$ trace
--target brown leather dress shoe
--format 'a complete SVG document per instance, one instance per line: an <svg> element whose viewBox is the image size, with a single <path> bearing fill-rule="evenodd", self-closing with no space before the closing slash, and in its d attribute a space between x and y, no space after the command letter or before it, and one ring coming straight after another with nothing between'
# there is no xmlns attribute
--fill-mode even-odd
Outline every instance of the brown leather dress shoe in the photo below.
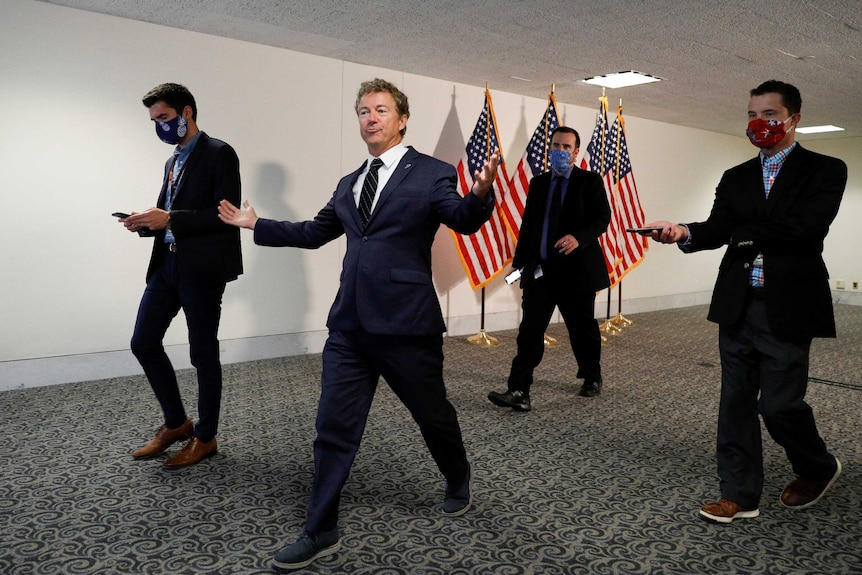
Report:
<svg viewBox="0 0 862 575"><path fill-rule="evenodd" d="M806 508L818 502L835 481L842 471L842 464L836 457L836 471L830 479L821 481L814 481L798 478L787 485L780 495L780 503L784 506L790 508L799 509Z"/></svg>
<svg viewBox="0 0 862 575"><path fill-rule="evenodd" d="M188 439L193 436L193 423L188 418L185 423L178 428L174 429L170 429L166 425L162 425L157 431L155 438L132 454L133 459L146 459L154 457L162 453L174 443Z"/></svg>
<svg viewBox="0 0 862 575"><path fill-rule="evenodd" d="M217 452L217 442L215 438L208 442L203 442L194 436L179 453L169 459L164 463L164 467L174 469L188 466L196 464L203 460L216 454Z"/></svg>
<svg viewBox="0 0 862 575"><path fill-rule="evenodd" d="M701 509L699 513L702 518L708 521L718 523L731 523L733 520L743 518L753 518L759 516L759 509L746 509L732 501L723 498L716 502L704 505Z"/></svg>

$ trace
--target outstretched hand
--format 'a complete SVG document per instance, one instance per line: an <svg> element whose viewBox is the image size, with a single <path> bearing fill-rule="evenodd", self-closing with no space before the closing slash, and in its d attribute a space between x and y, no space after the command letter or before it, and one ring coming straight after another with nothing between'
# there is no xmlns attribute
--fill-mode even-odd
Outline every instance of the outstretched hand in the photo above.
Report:
<svg viewBox="0 0 862 575"><path fill-rule="evenodd" d="M474 172L474 183L471 191L480 198L485 198L492 186L494 182L500 160L500 155L499 150L495 150L488 160L484 164L481 170Z"/></svg>
<svg viewBox="0 0 862 575"><path fill-rule="evenodd" d="M243 201L241 208L238 208L226 200L222 200L218 207L219 217L224 223L243 228L254 229L258 217L253 207L249 204L248 200Z"/></svg>
<svg viewBox="0 0 862 575"><path fill-rule="evenodd" d="M687 227L667 221L658 221L645 224L645 227L661 228L651 232L647 235L652 239L661 243L669 244L684 241L688 238L688 231Z"/></svg>

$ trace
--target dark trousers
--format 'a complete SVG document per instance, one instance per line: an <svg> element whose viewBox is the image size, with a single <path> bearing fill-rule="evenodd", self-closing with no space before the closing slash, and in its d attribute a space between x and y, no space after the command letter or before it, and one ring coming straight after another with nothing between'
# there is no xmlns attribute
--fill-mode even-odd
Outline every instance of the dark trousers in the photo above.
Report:
<svg viewBox="0 0 862 575"><path fill-rule="evenodd" d="M314 443L315 473L308 509L306 531L313 534L334 529L337 525L340 496L360 444L378 381L381 375L418 424L429 451L446 480L455 485L461 485L468 475L468 462L455 409L447 399L442 370L443 365L442 336L402 336L369 334L361 330L356 332L331 332L323 350L322 386L316 422L317 437Z"/></svg>
<svg viewBox="0 0 862 575"><path fill-rule="evenodd" d="M131 344L131 350L141 364L163 412L165 424L170 427L177 427L186 421L187 416L180 394L175 371L163 347L163 338L174 317L182 308L187 321L191 363L196 368L198 384L198 420L194 434L202 441L209 441L217 434L222 388L222 373L219 355L218 329L225 283L202 285L191 278L181 278L175 254L167 252L162 263L150 277L140 304Z"/></svg>
<svg viewBox="0 0 862 575"><path fill-rule="evenodd" d="M594 316L595 292L579 290L573 283L547 273L537 280L531 279L524 284L522 298L523 315L517 338L517 354L513 360L508 381L508 391L522 391L528 393L533 381L533 372L542 360L545 349L544 335L554 311L558 307L565 323L574 355L578 365L577 377L590 381L601 381L601 335L598 324Z"/></svg>
<svg viewBox="0 0 862 575"><path fill-rule="evenodd" d="M765 303L758 299L751 299L740 325L731 327L721 326L719 330L719 344L722 367L722 378L717 437L717 463L722 497L748 508L758 508L764 481L761 432L759 413L769 434L785 451L795 473L806 479L821 480L830 479L836 469L836 463L818 432L811 407L805 401L808 379L809 354L811 339L792 341L777 337L769 328Z"/></svg>

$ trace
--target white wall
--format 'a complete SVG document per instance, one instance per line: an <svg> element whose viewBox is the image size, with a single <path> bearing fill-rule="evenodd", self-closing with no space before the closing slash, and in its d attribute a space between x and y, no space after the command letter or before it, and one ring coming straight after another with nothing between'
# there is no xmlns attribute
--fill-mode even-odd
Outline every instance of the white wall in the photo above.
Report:
<svg viewBox="0 0 862 575"><path fill-rule="evenodd" d="M127 349L152 244L126 232L109 214L114 211L140 210L154 205L161 181L162 166L171 149L157 140L140 96L159 82L175 81L187 84L198 100L200 128L234 146L240 157L244 194L262 215L283 219L309 219L325 204L340 176L358 167L365 155L352 106L359 82L379 75L400 85L410 98L412 114L405 143L456 164L483 104L483 89L469 86L23 0L0 0L0 109L4 110L0 142L0 199L5 210L0 236L3 249L0 288L0 390L140 372ZM321 350L326 314L337 289L344 240L313 251L256 247L244 232L245 275L228 285L220 334L225 362ZM646 219L692 220L707 217L715 185L724 169L752 156L753 150L744 139L638 119L636 101L626 107L628 141ZM644 262L624 280L624 312L705 302L714 280L719 252L683 257L675 248L653 245ZM448 231L441 229L434 247L435 281L451 335L475 333L479 327L480 293L469 288ZM862 158L859 142L818 140L812 148L843 157L851 164L851 186L826 250L833 277L862 281L862 263L843 245L859 245L856 226L862 183L853 171ZM492 90L503 151L512 171L546 105L546 101ZM489 330L515 327L519 316L520 290L499 280L486 289L486 326ZM557 94L561 117L588 141L598 109L564 104L565 94ZM166 338L178 367L188 366L184 322L180 316Z"/></svg>

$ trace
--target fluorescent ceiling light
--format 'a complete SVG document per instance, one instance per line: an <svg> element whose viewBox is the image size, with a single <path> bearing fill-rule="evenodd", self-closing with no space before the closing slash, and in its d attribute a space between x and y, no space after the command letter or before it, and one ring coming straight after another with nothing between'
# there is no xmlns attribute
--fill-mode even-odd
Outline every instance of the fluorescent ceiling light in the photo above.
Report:
<svg viewBox="0 0 862 575"><path fill-rule="evenodd" d="M832 125L819 125L821 126L801 127L803 128L797 127L796 130L797 132L803 134L809 134L831 132L844 131L844 128Z"/></svg>
<svg viewBox="0 0 862 575"><path fill-rule="evenodd" d="M583 82L608 88L619 88L661 81L661 78L635 71L623 71L584 79Z"/></svg>

